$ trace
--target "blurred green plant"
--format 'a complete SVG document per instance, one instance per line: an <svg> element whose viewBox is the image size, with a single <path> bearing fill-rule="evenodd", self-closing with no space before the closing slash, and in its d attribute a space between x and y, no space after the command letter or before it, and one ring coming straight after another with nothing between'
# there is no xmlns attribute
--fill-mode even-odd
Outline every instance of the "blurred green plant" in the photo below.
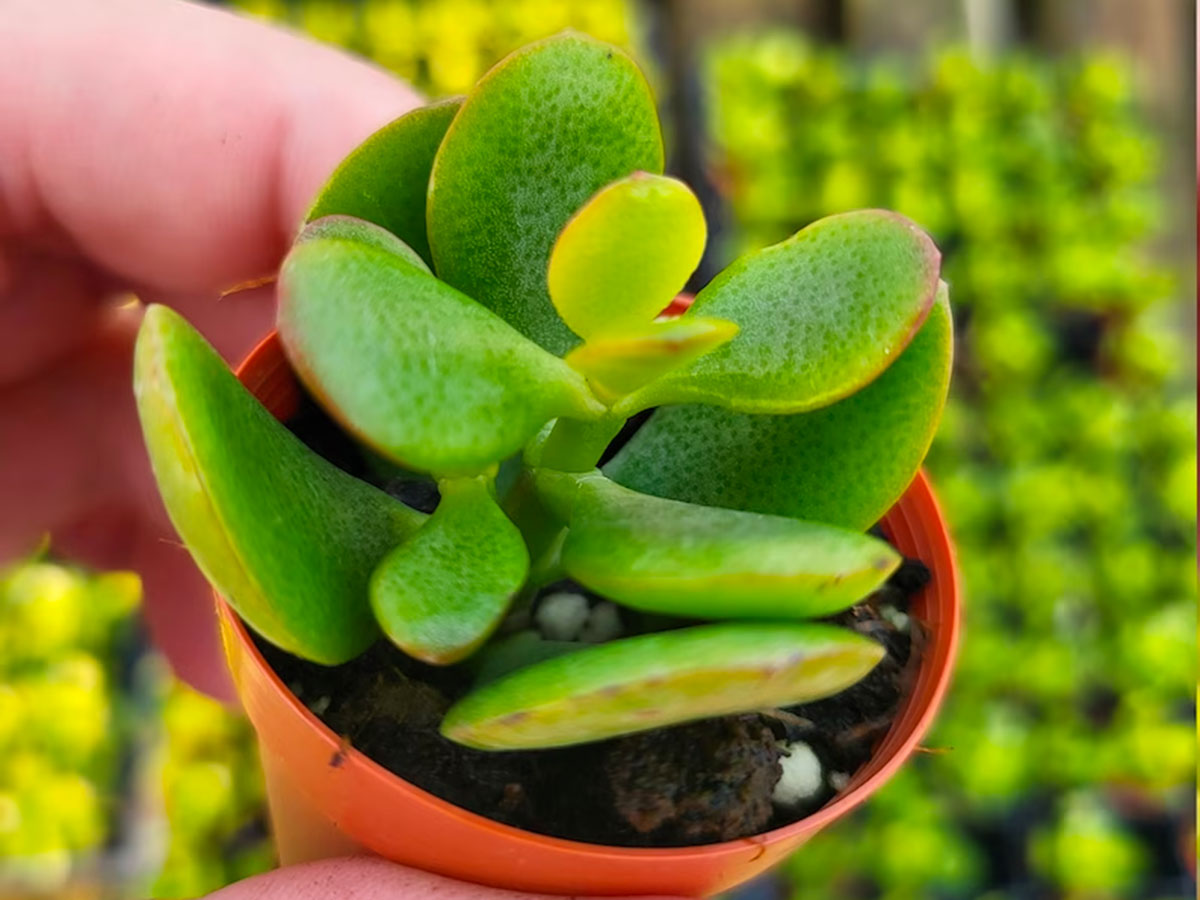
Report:
<svg viewBox="0 0 1200 900"><path fill-rule="evenodd" d="M960 354L950 403L927 463L950 519L966 584L967 629L954 688L929 744L947 751L920 760L880 794L860 817L813 842L789 864L798 896L845 896L845 877L870 884L878 896L971 895L988 879L962 829L1014 828L1033 798L1058 798L1059 814L1028 843L1035 876L1067 896L1117 896L1137 877L1144 848L1082 788L1104 783L1131 788L1162 815L1185 821L1194 798L1195 572L1196 458L1195 349L1185 334L1184 272L1165 267L1151 252L1168 210L1158 176L1162 144L1139 114L1131 65L1106 53L1058 61L1016 54L983 66L959 48L936 52L920 62L863 61L780 31L724 40L710 54L707 75L712 114L713 170L733 213L729 255L759 248L821 216L867 205L895 208L927 227L946 251L944 274L956 297ZM883 832L892 827L915 830L895 870Z"/></svg>
<svg viewBox="0 0 1200 900"><path fill-rule="evenodd" d="M263 789L250 726L233 712L173 681L161 665L146 665L135 623L142 591L136 574L124 572L92 575L72 567L37 559L0 571L0 896L145 896L147 866L161 868L153 886L155 897L192 897L272 866L274 853L265 834ZM165 831L169 837L161 860L137 845L146 833ZM117 872L126 883L111 882Z"/></svg>
<svg viewBox="0 0 1200 900"><path fill-rule="evenodd" d="M140 590L137 577L123 572L90 577L71 569L36 560L0 572L0 891L54 891L93 866L107 839L118 796L119 770L131 742L131 723L118 679L121 652L128 643Z"/></svg>
<svg viewBox="0 0 1200 900"><path fill-rule="evenodd" d="M250 14L299 27L316 38L368 55L434 98L465 93L501 57L523 45L570 27L626 48L632 43L630 0L233 0L234 6Z"/></svg>
<svg viewBox="0 0 1200 900"><path fill-rule="evenodd" d="M1069 896L1095 896L1107 893L1125 893L1133 886L1146 867L1146 850L1114 821L1114 817L1094 795L1080 793L1065 797L1053 822L1035 833L1030 846L1030 860L1035 870L1063 888Z"/></svg>
<svg viewBox="0 0 1200 900"><path fill-rule="evenodd" d="M159 768L169 839L163 866L153 885L152 895L157 898L193 897L206 894L230 883L268 869L275 865L274 850L266 834L264 789L252 730L247 721L218 703L177 682L170 687L163 709L165 736Z"/></svg>

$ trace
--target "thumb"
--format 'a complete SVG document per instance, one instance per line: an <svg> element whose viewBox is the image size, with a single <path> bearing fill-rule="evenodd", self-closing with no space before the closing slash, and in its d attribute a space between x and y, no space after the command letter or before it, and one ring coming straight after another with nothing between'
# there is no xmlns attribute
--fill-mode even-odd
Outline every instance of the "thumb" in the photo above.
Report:
<svg viewBox="0 0 1200 900"><path fill-rule="evenodd" d="M339 51L219 9L175 0L8 0L0 6L0 199L0 239L66 243L99 267L138 288L172 292L212 291L270 272L290 240L311 197L342 156L376 128L420 103L415 92L383 71Z"/></svg>
<svg viewBox="0 0 1200 900"><path fill-rule="evenodd" d="M544 900L556 900L548 895L524 894L460 882L394 864L376 857L354 857L311 862L282 869L254 877L211 894L207 900Z"/></svg>
<svg viewBox="0 0 1200 900"><path fill-rule="evenodd" d="M145 577L148 614L156 639L188 681L215 691L222 672L210 595L165 523L138 430L131 387L133 321L101 327L102 299L114 290L134 288L144 299L169 303L182 311L230 361L237 361L270 326L274 307L266 290L218 302L218 289L275 271L310 199L341 158L375 129L420 102L412 89L361 60L219 9L171 0L8 0L0 3L0 275L0 358L20 358L0 383L0 420L5 423L4 453L0 453L0 555L10 556L49 531L57 549L96 566L138 568ZM68 263L89 275L47 285L44 274Z"/></svg>

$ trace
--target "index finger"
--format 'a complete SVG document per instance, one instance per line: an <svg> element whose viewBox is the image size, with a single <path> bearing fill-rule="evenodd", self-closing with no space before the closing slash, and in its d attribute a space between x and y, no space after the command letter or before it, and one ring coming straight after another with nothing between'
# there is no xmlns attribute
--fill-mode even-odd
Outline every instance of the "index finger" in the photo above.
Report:
<svg viewBox="0 0 1200 900"><path fill-rule="evenodd" d="M412 90L383 72L334 50L209 7L159 0L10 0L0 6L0 91L0 243L14 239L40 246L64 243L121 280L160 292L209 292L268 272L278 263L312 195L343 155L373 130L420 102Z"/></svg>

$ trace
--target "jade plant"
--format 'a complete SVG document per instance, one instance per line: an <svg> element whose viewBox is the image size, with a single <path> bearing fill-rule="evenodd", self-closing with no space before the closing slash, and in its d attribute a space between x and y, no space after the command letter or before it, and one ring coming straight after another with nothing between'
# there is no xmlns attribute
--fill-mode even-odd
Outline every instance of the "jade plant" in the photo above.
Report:
<svg viewBox="0 0 1200 900"><path fill-rule="evenodd" d="M663 174L663 146L651 92L634 62L613 47L570 32L524 48L498 64L468 96L416 110L386 126L349 155L317 197L278 275L278 333L289 362L315 402L369 454L375 469L436 482L440 501L428 515L316 455L254 399L195 330L167 308L148 308L136 349L135 386L144 433L162 495L176 528L208 578L259 636L295 655L326 666L346 663L382 637L427 665L466 667L476 685L447 712L441 731L459 744L495 750L564 746L705 717L797 703L838 693L866 675L883 656L883 647L847 629L820 622L877 589L901 561L898 552L866 530L902 495L928 448L949 386L952 328L938 251L926 233L899 215L874 209L831 216L725 269L678 316L663 315L700 260L706 241L705 216L688 186ZM538 592L566 578L636 614L641 630L598 644L545 640L527 627ZM654 414L618 450L614 443L631 417L654 408Z"/></svg>

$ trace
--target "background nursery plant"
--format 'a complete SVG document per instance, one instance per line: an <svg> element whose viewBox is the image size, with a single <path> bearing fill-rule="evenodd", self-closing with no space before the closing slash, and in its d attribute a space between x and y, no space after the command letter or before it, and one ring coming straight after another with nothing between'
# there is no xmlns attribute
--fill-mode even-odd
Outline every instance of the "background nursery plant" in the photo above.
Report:
<svg viewBox="0 0 1200 900"><path fill-rule="evenodd" d="M395 709L366 675L368 705L401 721L422 707L446 739L473 751L547 751L718 717L760 746L751 764L768 799L734 820L696 828L640 808L624 818L633 831L663 842L699 842L756 833L773 820L771 797L795 817L822 788L797 789L812 751L794 733L814 725L794 709L851 688L894 649L867 636L907 617L883 605L904 592L884 585L903 560L882 538L865 533L904 492L929 447L947 393L953 333L938 251L923 230L895 213L873 210L830 216L724 270L678 317L661 316L699 262L707 232L698 201L684 183L662 176L663 150L654 104L641 73L619 49L569 33L524 48L495 67L469 95L414 111L376 133L347 158L318 197L280 272L278 329L287 357L319 408L313 446L335 440L325 416L354 440L353 464L336 465L267 413L188 323L163 306L148 309L136 352L135 384L146 443L172 520L204 573L301 683L376 662L411 691ZM643 763L657 751L634 755L619 741L604 745ZM807 621L834 616L875 594L835 623ZM332 716L329 697L304 699Z"/></svg>

